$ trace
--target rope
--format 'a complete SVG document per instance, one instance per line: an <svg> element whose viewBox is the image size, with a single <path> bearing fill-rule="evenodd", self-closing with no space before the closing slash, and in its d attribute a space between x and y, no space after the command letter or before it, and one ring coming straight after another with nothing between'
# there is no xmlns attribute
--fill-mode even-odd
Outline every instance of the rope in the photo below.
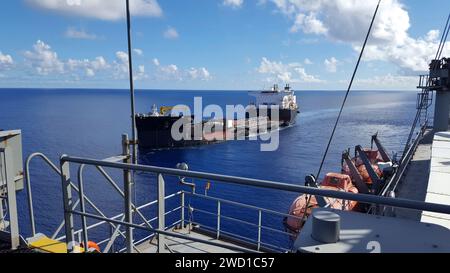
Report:
<svg viewBox="0 0 450 273"><path fill-rule="evenodd" d="M375 20L381 1L379 0L376 7L367 33L362 47L355 67L348 87L343 101L337 118L330 137L324 154L318 171L316 177L317 180L320 175L321 171L327 155L337 127L350 91L357 71L363 54ZM307 213L312 196L310 195L306 196L307 201L303 216L301 221L304 222L307 216Z"/></svg>
<svg viewBox="0 0 450 273"><path fill-rule="evenodd" d="M317 174L316 178L318 178L322 169L325 160L329 150L332 141L336 130L340 119L346 102L350 91L357 71L366 45L375 19L380 5L381 0L379 0L374 13L370 26L366 35L365 40L360 52L359 57L354 70L348 87L343 101L337 118L330 137L324 154L318 171Z"/></svg>

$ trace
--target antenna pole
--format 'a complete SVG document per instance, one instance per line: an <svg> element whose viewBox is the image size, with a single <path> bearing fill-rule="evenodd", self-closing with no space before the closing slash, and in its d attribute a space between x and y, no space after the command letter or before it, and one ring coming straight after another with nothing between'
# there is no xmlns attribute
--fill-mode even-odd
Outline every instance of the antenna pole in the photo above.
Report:
<svg viewBox="0 0 450 273"><path fill-rule="evenodd" d="M132 50L131 27L131 20L130 11L129 0L126 0L127 27L128 43L128 49L129 71L130 91L131 109L132 131L132 137L131 141L132 147L132 163L137 165L137 143L136 132L135 109L135 103L134 84L133 71L132 54Z"/></svg>

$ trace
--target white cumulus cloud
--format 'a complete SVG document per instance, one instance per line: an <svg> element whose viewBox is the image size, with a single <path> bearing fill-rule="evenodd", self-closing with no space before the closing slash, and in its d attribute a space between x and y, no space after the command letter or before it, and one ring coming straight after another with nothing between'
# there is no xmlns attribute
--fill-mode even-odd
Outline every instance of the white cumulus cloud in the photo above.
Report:
<svg viewBox="0 0 450 273"><path fill-rule="evenodd" d="M333 73L337 72L337 68L338 60L334 57L329 58L331 59L325 59L324 62L325 67L327 71Z"/></svg>
<svg viewBox="0 0 450 273"><path fill-rule="evenodd" d="M94 40L98 39L98 36L95 34L86 32L84 29L79 29L72 27L70 27L66 30L65 35L67 38L76 39Z"/></svg>
<svg viewBox="0 0 450 273"><path fill-rule="evenodd" d="M116 55L116 59L113 63L114 73L114 77L117 79L122 79L128 76L129 68L129 60L128 55L126 52L122 51L118 51L115 55Z"/></svg>
<svg viewBox="0 0 450 273"><path fill-rule="evenodd" d="M267 81L272 82L282 81L284 83L293 83L306 82L311 83L323 81L314 76L307 73L300 63L292 63L284 64L281 62L271 61L264 56L261 61L260 65L257 70L260 73L268 76Z"/></svg>
<svg viewBox="0 0 450 273"><path fill-rule="evenodd" d="M359 50L370 23L376 5L378 0L336 0L332 1L326 0L266 0L274 4L280 13L288 17L293 23L291 31L323 36L333 41L348 43L355 51ZM380 7L364 57L365 61L378 60L388 61L396 65L406 72L425 71L437 48L439 32L436 30L432 30L422 37L412 37L409 33L410 21L408 12L400 0L383 0ZM450 49L448 45L444 55L450 53Z"/></svg>
<svg viewBox="0 0 450 273"><path fill-rule="evenodd" d="M179 35L176 29L172 27L169 26L164 32L163 35L166 39L176 39L180 36Z"/></svg>
<svg viewBox="0 0 450 273"><path fill-rule="evenodd" d="M165 73L174 75L178 73L179 70L177 66L178 65L172 64L169 65L161 67L161 71L163 71Z"/></svg>
<svg viewBox="0 0 450 273"><path fill-rule="evenodd" d="M98 57L97 57L93 60L86 59L82 60L70 59L65 62L65 65L67 69L71 72L75 73L81 70L84 71L85 75L89 77L93 77L95 76L97 72L110 68L110 64L108 64L104 57L100 56Z"/></svg>
<svg viewBox="0 0 450 273"><path fill-rule="evenodd" d="M12 55L3 54L0 50L0 69L7 68L11 66L14 62L12 57L10 56Z"/></svg>
<svg viewBox="0 0 450 273"><path fill-rule="evenodd" d="M57 53L53 51L49 45L40 40L38 40L33 46L33 50L24 52L24 56L27 62L31 67L35 69L37 73L43 75L47 75L54 72L59 73L64 73L64 64L58 57Z"/></svg>
<svg viewBox="0 0 450 273"><path fill-rule="evenodd" d="M35 74L42 77L52 77L60 79L62 81L78 80L96 77L96 79L120 80L127 79L129 70L128 65L128 54L123 51L116 51L114 61L108 62L103 56L99 56L92 59L79 59L71 58L64 60L59 58L57 53L51 48L52 47L39 39L33 46L33 49L24 52L25 63L31 70ZM134 74L134 80L142 80L149 78L144 65L137 65ZM0 53L0 68L4 58L6 63L12 63L12 58L8 55L4 55Z"/></svg>
<svg viewBox="0 0 450 273"><path fill-rule="evenodd" d="M296 17L294 25L291 27L290 31L293 32L297 32L300 28L304 33L311 34L309 33L318 34L323 34L327 33L328 30L321 21L317 19L315 14L311 13L308 15L301 13L296 16Z"/></svg>
<svg viewBox="0 0 450 273"><path fill-rule="evenodd" d="M354 86L357 89L366 89L370 88L370 90L416 90L417 80L417 76L403 76L397 75L388 74L384 75L374 76L370 78L355 79ZM348 81L342 81L342 83L348 84Z"/></svg>
<svg viewBox="0 0 450 273"><path fill-rule="evenodd" d="M235 8L241 7L244 1L242 0L224 0L223 3L223 5L228 6Z"/></svg>
<svg viewBox="0 0 450 273"><path fill-rule="evenodd" d="M152 62L156 68L156 77L160 80L180 80L178 81L187 80L210 80L212 77L210 73L207 68L203 67L195 68L197 67L192 67L188 69L181 68L176 65L177 64L162 65L158 59L154 58Z"/></svg>
<svg viewBox="0 0 450 273"><path fill-rule="evenodd" d="M137 70L134 76L134 80L138 81L140 80L147 79L149 77L146 72L145 67L144 65L139 65Z"/></svg>
<svg viewBox="0 0 450 273"><path fill-rule="evenodd" d="M132 50L138 55L141 56L143 55L143 50L141 49L136 49L138 48Z"/></svg>
<svg viewBox="0 0 450 273"><path fill-rule="evenodd" d="M193 79L196 79L207 80L210 78L210 74L208 70L206 68L202 67L200 68L190 68L188 71L189 76Z"/></svg>
<svg viewBox="0 0 450 273"><path fill-rule="evenodd" d="M125 1L121 0L25 0L31 5L39 8L70 15L106 20L118 20L124 18L126 14L125 9ZM132 0L130 3L130 11L135 16L144 16L157 17L162 16L162 9L156 0Z"/></svg>

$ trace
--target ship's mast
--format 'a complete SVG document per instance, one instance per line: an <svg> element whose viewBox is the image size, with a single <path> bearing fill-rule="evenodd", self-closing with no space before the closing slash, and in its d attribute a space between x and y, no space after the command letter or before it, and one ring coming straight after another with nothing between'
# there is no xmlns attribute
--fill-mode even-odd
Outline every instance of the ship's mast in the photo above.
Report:
<svg viewBox="0 0 450 273"><path fill-rule="evenodd" d="M131 29L131 18L130 13L129 0L126 0L126 6L127 24L128 46L129 73L130 89L131 112L132 132L132 138L131 142L132 150L132 163L137 165L137 145L136 130L135 109L135 105L134 82L133 73L132 52Z"/></svg>

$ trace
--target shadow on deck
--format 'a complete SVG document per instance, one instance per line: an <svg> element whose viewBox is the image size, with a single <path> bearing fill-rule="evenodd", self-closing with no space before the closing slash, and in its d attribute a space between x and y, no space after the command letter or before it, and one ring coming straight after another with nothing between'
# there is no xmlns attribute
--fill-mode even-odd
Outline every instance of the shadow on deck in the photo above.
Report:
<svg viewBox="0 0 450 273"><path fill-rule="evenodd" d="M211 245L205 243L197 242L186 239L171 237L166 237L166 251L172 253L239 253L236 251L232 250L222 247ZM194 230L190 230L189 228L185 228L181 229L174 229L170 231L177 233L188 236L194 239L198 239L230 246L232 247L237 245L230 243L223 240L217 239L207 235L202 232ZM138 245L137 248L141 253L157 253L158 249L158 242L156 238L154 238Z"/></svg>

